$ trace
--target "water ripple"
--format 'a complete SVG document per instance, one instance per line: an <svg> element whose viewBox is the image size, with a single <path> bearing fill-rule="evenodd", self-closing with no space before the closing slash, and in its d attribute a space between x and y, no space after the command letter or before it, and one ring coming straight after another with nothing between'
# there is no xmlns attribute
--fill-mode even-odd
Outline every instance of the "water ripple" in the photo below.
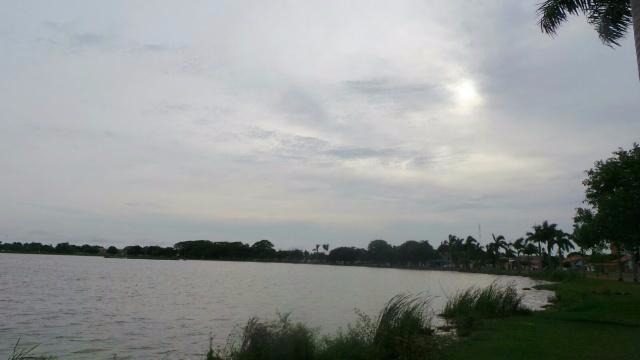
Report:
<svg viewBox="0 0 640 360"><path fill-rule="evenodd" d="M0 320L0 358L6 355L20 337L23 344L39 343L38 351L66 359L111 359L115 353L118 359L201 358L208 346L210 334L214 335L214 344L224 344L228 335L254 315L264 318L275 318L276 311L291 312L294 319L304 321L324 332L333 332L356 319L354 307L374 316L388 299L398 293L425 293L433 298L432 305L436 311L442 307L448 295L471 286L485 286L495 281L514 282L519 289L535 286L536 282L526 278L471 274L330 266L194 261L183 262L110 259L89 257L0 254ZM536 309L546 303L548 294L542 291L524 291L526 305Z"/></svg>

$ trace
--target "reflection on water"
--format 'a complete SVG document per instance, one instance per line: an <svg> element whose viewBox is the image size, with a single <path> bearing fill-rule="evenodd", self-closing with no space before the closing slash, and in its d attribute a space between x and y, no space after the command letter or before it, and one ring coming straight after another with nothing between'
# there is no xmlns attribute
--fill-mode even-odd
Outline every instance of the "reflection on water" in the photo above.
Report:
<svg viewBox="0 0 640 360"><path fill-rule="evenodd" d="M332 332L356 319L354 308L374 316L389 298L399 293L423 294L432 298L432 306L436 312L442 308L448 295L471 286L483 287L495 281L515 284L518 289L533 287L537 282L528 278L436 271L422 271L356 267L236 262L136 260L67 256L0 254L0 358L5 357L19 337L24 344L40 343L38 350L67 359L103 358L110 359L117 353L119 358L154 359L165 357L195 358L202 355L208 345L209 334L213 334L215 343L224 343L228 334L252 316L273 318L277 312L290 312L293 319L302 321L325 332ZM523 290L527 306L538 308L545 304L549 291Z"/></svg>

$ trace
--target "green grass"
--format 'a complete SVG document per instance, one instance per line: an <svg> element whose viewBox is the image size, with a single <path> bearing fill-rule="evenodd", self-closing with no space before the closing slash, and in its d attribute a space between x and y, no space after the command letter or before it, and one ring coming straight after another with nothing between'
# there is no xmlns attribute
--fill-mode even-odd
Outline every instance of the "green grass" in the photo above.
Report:
<svg viewBox="0 0 640 360"><path fill-rule="evenodd" d="M445 349L445 358L450 359L575 359L640 359L640 286L613 281L577 278L572 280L543 287L556 291L558 302L546 311L533 313L528 316L520 316L498 319L486 320L472 332L470 336L459 340Z"/></svg>

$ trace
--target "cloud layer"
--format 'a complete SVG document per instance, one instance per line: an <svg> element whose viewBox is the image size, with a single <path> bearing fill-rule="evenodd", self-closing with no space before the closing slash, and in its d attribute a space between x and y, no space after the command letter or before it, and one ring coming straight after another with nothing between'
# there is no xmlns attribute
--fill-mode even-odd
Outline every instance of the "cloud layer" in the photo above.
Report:
<svg viewBox="0 0 640 360"><path fill-rule="evenodd" d="M26 1L7 4L0 18L0 149L1 183L0 241L87 242L109 244L171 244L180 240L202 238L251 242L267 237L283 248L307 248L319 241L340 245L363 245L376 237L398 242L409 239L428 239L436 245L450 233L477 235L479 223L486 239L491 231L519 237L533 224L548 219L569 230L573 209L581 204L583 171L618 147L640 140L640 85L637 80L631 38L615 51L603 46L582 18L568 22L555 40L543 36L536 27L535 2L434 0L430 1L396 1L248 2L240 1L160 2L152 8L142 2L118 1L99 4L77 1L47 4Z"/></svg>

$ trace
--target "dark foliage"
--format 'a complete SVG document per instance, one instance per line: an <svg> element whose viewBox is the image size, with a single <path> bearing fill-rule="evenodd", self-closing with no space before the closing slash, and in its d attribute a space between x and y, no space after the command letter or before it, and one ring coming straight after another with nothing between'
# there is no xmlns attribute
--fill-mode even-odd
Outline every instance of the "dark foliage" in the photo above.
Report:
<svg viewBox="0 0 640 360"><path fill-rule="evenodd" d="M632 22L631 9L630 0L546 0L540 4L538 9L539 23L542 31L551 35L555 34L560 25L567 20L570 15L584 15L589 23L594 26L602 42L609 46L614 45L620 46L619 40L624 37Z"/></svg>

